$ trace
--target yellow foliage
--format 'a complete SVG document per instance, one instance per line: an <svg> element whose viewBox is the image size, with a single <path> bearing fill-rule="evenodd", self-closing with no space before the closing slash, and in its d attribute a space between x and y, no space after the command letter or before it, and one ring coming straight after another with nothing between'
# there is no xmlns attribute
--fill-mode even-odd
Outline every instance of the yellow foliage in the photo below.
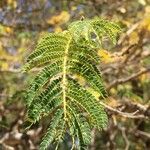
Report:
<svg viewBox="0 0 150 150"><path fill-rule="evenodd" d="M62 32L62 28L58 26L57 25L54 29L56 33L57 32L58 34L58 32Z"/></svg>
<svg viewBox="0 0 150 150"><path fill-rule="evenodd" d="M12 34L13 32L13 28L9 27L6 27L2 25L0 25L0 34L8 34L8 33Z"/></svg>
<svg viewBox="0 0 150 150"><path fill-rule="evenodd" d="M139 40L139 36L137 32L136 33L135 31L131 33L129 37L129 44L131 45L138 44Z"/></svg>
<svg viewBox="0 0 150 150"><path fill-rule="evenodd" d="M47 20L47 23L53 25L60 25L67 22L70 18L70 14L66 11L62 11L59 15L54 16Z"/></svg>
<svg viewBox="0 0 150 150"><path fill-rule="evenodd" d="M145 18L141 21L140 25L140 28L143 28L149 31L150 31L150 6L149 5L145 7L145 12L143 17Z"/></svg>
<svg viewBox="0 0 150 150"><path fill-rule="evenodd" d="M19 57L12 56L7 53L2 49L0 49L0 59L7 61L18 61L19 59Z"/></svg>
<svg viewBox="0 0 150 150"><path fill-rule="evenodd" d="M9 66L10 65L6 62L1 62L0 64L0 68L3 70L8 70Z"/></svg>
<svg viewBox="0 0 150 150"><path fill-rule="evenodd" d="M146 17L150 17L150 5L147 5L145 8L145 12L144 16Z"/></svg>
<svg viewBox="0 0 150 150"><path fill-rule="evenodd" d="M77 7L76 6L72 6L71 9L73 11L77 9Z"/></svg>
<svg viewBox="0 0 150 150"><path fill-rule="evenodd" d="M105 63L109 63L113 61L112 56L109 52L103 49L99 49L101 50L98 50L98 54L103 62Z"/></svg>
<svg viewBox="0 0 150 150"><path fill-rule="evenodd" d="M17 7L17 3L16 0L7 0L7 4L13 6L11 7L16 8Z"/></svg>
<svg viewBox="0 0 150 150"><path fill-rule="evenodd" d="M103 49L99 49L101 50L98 50L98 55L99 55L102 62L108 64L106 63L111 63L115 62L120 61L124 58L123 57L120 52L118 53L111 53Z"/></svg>
<svg viewBox="0 0 150 150"><path fill-rule="evenodd" d="M148 73L147 73L140 75L139 78L142 83L147 82L150 78L150 74Z"/></svg>
<svg viewBox="0 0 150 150"><path fill-rule="evenodd" d="M1 41L0 42L0 53L2 51L3 47Z"/></svg>
<svg viewBox="0 0 150 150"><path fill-rule="evenodd" d="M141 28L143 28L149 31L150 31L150 16L147 18L143 19L143 21L141 23Z"/></svg>
<svg viewBox="0 0 150 150"><path fill-rule="evenodd" d="M7 27L6 26L5 31L8 33L13 33L13 28Z"/></svg>

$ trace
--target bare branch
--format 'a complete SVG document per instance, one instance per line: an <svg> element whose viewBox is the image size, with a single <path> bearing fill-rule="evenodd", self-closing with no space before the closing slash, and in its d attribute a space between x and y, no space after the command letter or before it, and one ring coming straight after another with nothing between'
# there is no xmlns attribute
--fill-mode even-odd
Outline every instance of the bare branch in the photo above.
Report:
<svg viewBox="0 0 150 150"><path fill-rule="evenodd" d="M110 82L110 86L109 84L106 89L109 91L111 88L119 84L125 83L135 78L137 78L137 77L150 71L150 68L148 68L144 69L146 68L143 69L140 71L136 73L135 73L130 76L126 78L118 79L114 81L111 83Z"/></svg>
<svg viewBox="0 0 150 150"><path fill-rule="evenodd" d="M104 107L112 112L117 113L117 114L127 118L138 119L143 118L144 119L148 119L148 117L143 115L136 115L138 111L136 110L135 112L131 113L123 112L111 107L112 106L109 106L106 104L102 102L99 103L103 106L104 106Z"/></svg>

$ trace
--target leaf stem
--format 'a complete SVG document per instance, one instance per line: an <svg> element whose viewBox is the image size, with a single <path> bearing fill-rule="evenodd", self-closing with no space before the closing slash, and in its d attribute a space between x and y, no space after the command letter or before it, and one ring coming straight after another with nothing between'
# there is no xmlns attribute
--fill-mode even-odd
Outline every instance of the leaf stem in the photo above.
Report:
<svg viewBox="0 0 150 150"><path fill-rule="evenodd" d="M64 115L64 120L68 119L67 118L66 105L66 90L67 82L66 77L67 73L67 69L66 65L67 67L68 54L69 46L72 39L71 37L70 40L69 40L67 45L66 46L64 57L63 66L63 72L62 85L63 97L63 101Z"/></svg>

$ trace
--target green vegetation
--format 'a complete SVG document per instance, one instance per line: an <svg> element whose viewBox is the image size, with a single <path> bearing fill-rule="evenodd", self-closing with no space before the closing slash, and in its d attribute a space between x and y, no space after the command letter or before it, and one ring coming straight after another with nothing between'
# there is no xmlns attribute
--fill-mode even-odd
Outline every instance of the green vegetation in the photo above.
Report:
<svg viewBox="0 0 150 150"><path fill-rule="evenodd" d="M150 150L150 0L126 0L122 1L116 0L34 0L1 0L0 3L0 150L38 150L42 147L49 146L45 149L50 150L76 150L83 147L87 150ZM121 28L121 33L118 34L119 29L118 24ZM24 73L20 72L23 67ZM68 44L68 50L65 49Z"/></svg>
<svg viewBox="0 0 150 150"><path fill-rule="evenodd" d="M83 20L74 22L69 25L68 30L58 33L49 33L44 36L38 43L35 49L29 56L27 59L27 62L23 69L25 72L35 67L44 67L40 72L35 78L31 84L26 94L26 99L28 110L28 119L31 123L35 123L45 116L51 114L50 124L41 144L39 149L46 149L51 142L56 141L59 143L63 138L65 133L69 130L73 140L72 149L74 147L76 139L77 138L79 142L78 148L82 150L90 143L91 139L90 133L92 128L102 129L102 128L106 127L107 121L107 116L102 105L99 104L99 100L94 97L86 88L86 87L79 82L77 76L79 76L85 79L87 85L95 91L99 93L101 99L105 98L107 94L103 85L101 74L99 70L96 65L100 63L100 59L98 55L97 50L101 48L102 38L107 36L115 43L116 36L120 29L118 25L114 23L101 19L96 18L91 20ZM92 35L96 36L93 39Z"/></svg>

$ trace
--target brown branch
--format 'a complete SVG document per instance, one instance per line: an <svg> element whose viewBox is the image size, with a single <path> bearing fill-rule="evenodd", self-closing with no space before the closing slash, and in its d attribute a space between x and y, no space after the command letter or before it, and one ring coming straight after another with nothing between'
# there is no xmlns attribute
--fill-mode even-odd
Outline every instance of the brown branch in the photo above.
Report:
<svg viewBox="0 0 150 150"><path fill-rule="evenodd" d="M106 89L109 91L112 87L117 86L119 84L125 83L135 78L137 78L137 77L150 71L150 68L145 68L147 69L142 69L142 70L138 72L133 74L130 76L126 78L124 78L118 79L114 81L111 83L110 82L110 86L109 84Z"/></svg>
<svg viewBox="0 0 150 150"><path fill-rule="evenodd" d="M147 119L149 118L143 115L136 115L138 111L138 110L132 113L123 112L114 108L113 108L110 106L109 106L106 104L102 102L100 102L100 104L110 111L122 116L127 118L138 119L140 118Z"/></svg>
<svg viewBox="0 0 150 150"><path fill-rule="evenodd" d="M125 149L125 150L129 150L130 144L130 143L127 137L126 133L125 128L121 127L123 128L120 128L121 132L126 144Z"/></svg>
<svg viewBox="0 0 150 150"><path fill-rule="evenodd" d="M121 44L122 46L122 44L131 33L138 28L139 24L139 22L138 22L134 24L128 29L128 30L124 36L122 36L118 42L119 47Z"/></svg>
<svg viewBox="0 0 150 150"><path fill-rule="evenodd" d="M131 107L135 109L138 109L139 111L146 112L149 107L147 104L146 106L139 103L136 103L131 100L127 98L123 98L122 102L123 104L124 105L125 105L131 108Z"/></svg>
<svg viewBox="0 0 150 150"><path fill-rule="evenodd" d="M137 130L136 133L146 137L146 138L150 139L150 133L145 132L143 131Z"/></svg>

